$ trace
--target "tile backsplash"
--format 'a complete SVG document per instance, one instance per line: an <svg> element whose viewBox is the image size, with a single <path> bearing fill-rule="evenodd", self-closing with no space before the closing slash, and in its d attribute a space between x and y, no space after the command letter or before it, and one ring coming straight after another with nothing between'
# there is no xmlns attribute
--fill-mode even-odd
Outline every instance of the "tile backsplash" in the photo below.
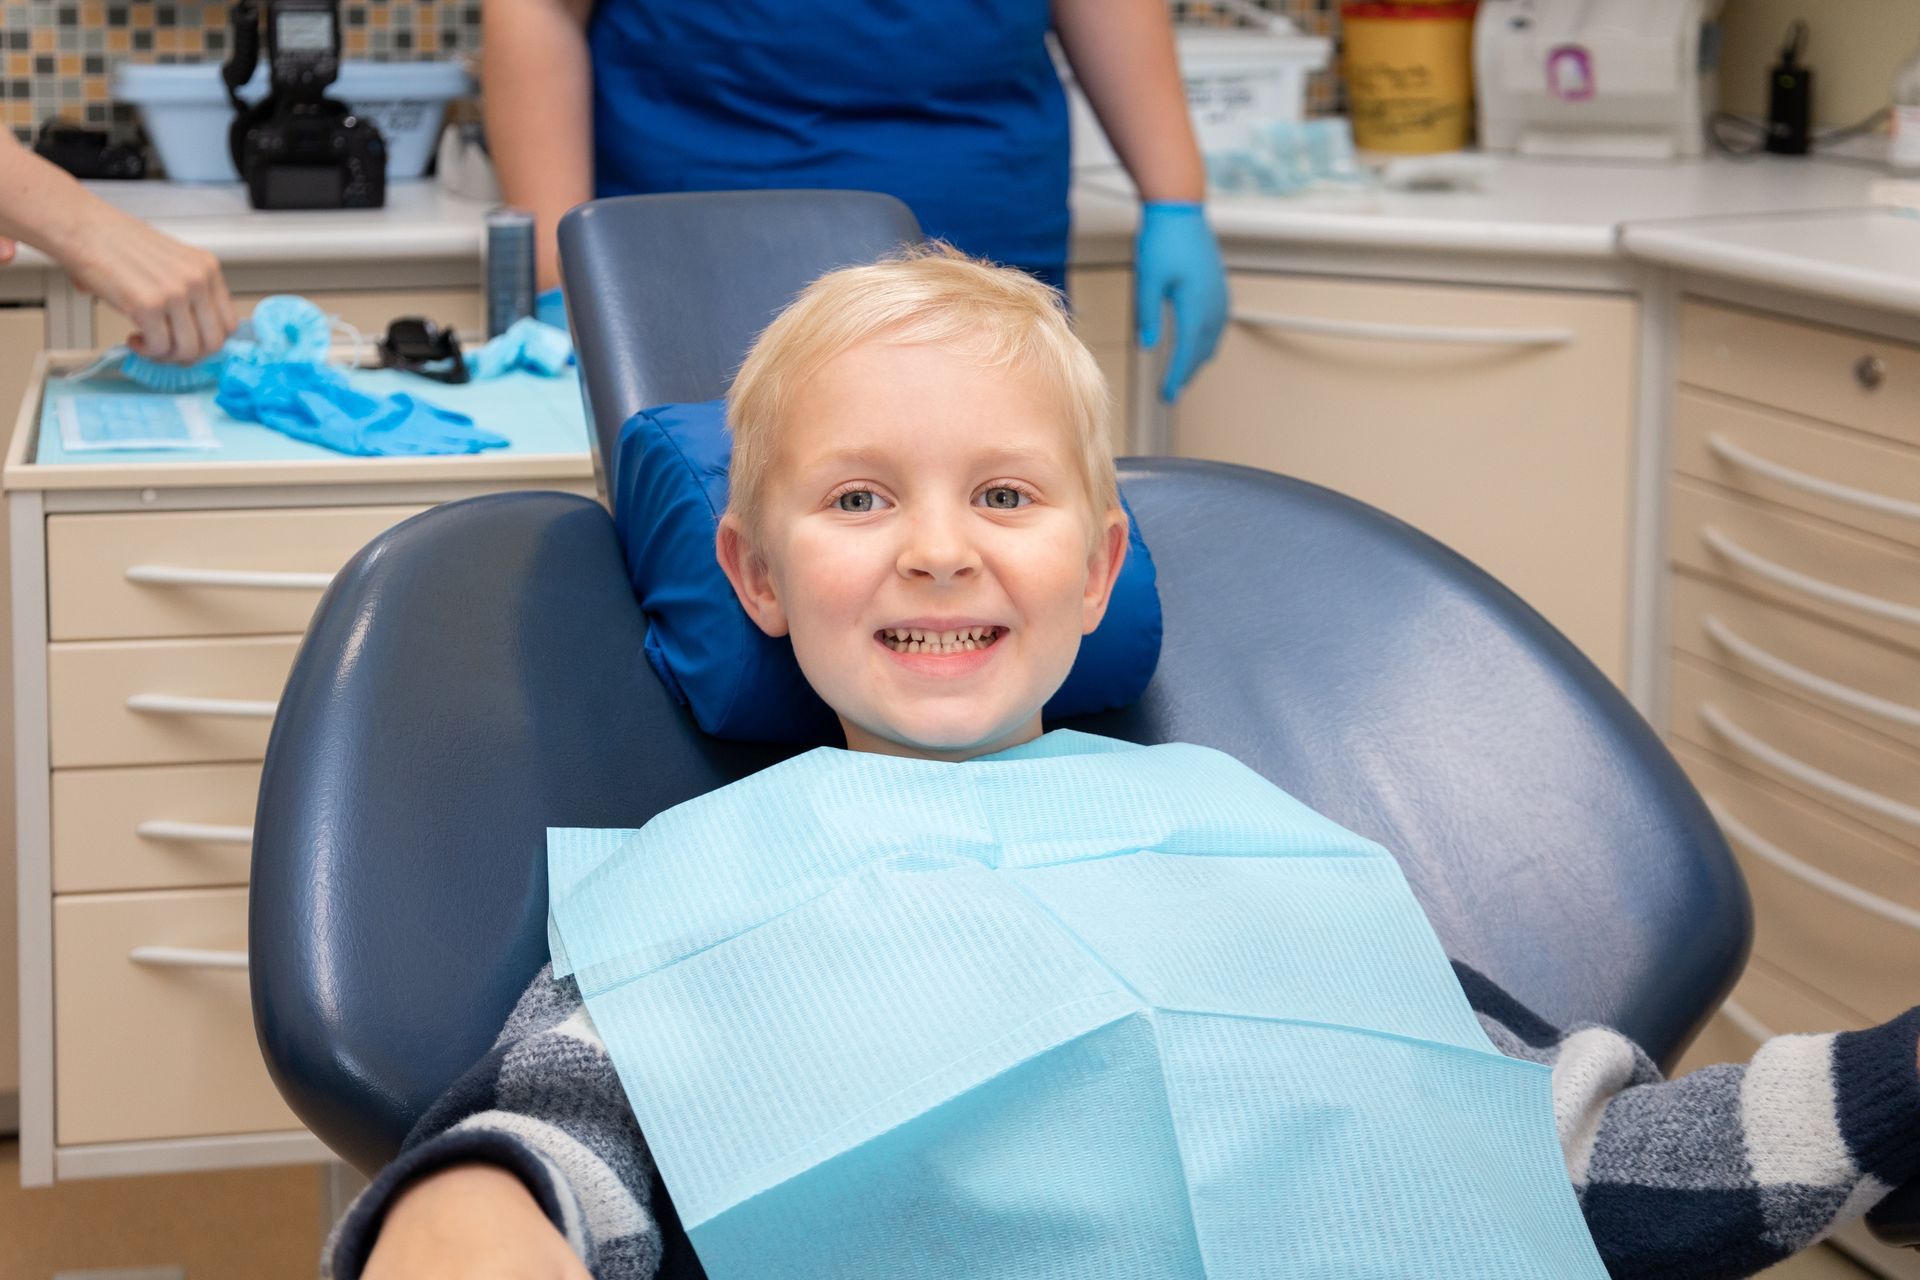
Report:
<svg viewBox="0 0 1920 1280"><path fill-rule="evenodd" d="M132 135L133 110L110 100L111 68L123 61L170 63L224 60L228 51L227 6L224 0L0 0L0 121L25 140L49 117L112 127L118 137ZM346 57L379 61L441 59L478 52L481 37L480 0L344 0L342 18ZM1336 0L1260 0L1264 7L1289 14L1310 34L1332 34L1338 22ZM1340 110L1341 97L1336 75L1322 72L1309 84L1310 108L1318 115ZM1233 23L1234 18L1221 7L1198 0L1174 0L1173 9L1182 21ZM685 3L722 3L726 0L681 0Z"/></svg>

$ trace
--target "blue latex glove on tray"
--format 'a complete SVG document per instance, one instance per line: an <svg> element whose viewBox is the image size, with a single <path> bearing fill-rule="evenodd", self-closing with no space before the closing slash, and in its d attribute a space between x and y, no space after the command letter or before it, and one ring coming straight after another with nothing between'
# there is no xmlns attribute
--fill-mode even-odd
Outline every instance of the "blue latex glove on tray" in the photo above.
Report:
<svg viewBox="0 0 1920 1280"><path fill-rule="evenodd" d="M1136 246L1136 320L1139 344L1152 349L1159 345L1165 304L1173 308L1172 353L1160 392L1163 402L1173 403L1198 369L1213 355L1227 320L1229 298L1224 268L1216 240L1206 223L1203 206L1197 203L1146 202Z"/></svg>

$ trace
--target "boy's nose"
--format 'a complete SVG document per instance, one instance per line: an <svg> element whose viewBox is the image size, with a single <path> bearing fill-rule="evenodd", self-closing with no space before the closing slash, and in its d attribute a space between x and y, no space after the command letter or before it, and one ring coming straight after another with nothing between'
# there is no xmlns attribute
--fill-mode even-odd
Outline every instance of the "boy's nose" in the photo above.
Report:
<svg viewBox="0 0 1920 1280"><path fill-rule="evenodd" d="M915 524L897 561L897 570L903 577L930 579L938 583L964 578L978 573L981 562L976 551L951 523L940 520L926 520Z"/></svg>

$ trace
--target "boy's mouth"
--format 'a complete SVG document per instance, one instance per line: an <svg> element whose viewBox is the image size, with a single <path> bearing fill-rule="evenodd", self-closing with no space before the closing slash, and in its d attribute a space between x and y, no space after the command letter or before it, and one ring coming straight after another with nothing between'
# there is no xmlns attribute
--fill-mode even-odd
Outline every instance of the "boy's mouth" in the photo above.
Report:
<svg viewBox="0 0 1920 1280"><path fill-rule="evenodd" d="M903 628L886 628L876 632L876 639L895 653L918 653L938 656L968 653L989 648L1005 634L1007 628L991 625L982 625L943 631Z"/></svg>

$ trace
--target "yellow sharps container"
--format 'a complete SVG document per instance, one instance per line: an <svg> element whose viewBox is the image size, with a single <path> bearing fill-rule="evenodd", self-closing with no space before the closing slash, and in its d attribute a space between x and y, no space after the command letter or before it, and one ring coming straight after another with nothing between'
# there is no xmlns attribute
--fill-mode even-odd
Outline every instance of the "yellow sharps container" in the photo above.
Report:
<svg viewBox="0 0 1920 1280"><path fill-rule="evenodd" d="M1468 143L1473 120L1472 37L1476 3L1453 0L1396 0L1392 2L1346 1L1341 9L1344 44L1343 67L1356 146L1364 150L1395 153L1428 153L1459 149Z"/></svg>

